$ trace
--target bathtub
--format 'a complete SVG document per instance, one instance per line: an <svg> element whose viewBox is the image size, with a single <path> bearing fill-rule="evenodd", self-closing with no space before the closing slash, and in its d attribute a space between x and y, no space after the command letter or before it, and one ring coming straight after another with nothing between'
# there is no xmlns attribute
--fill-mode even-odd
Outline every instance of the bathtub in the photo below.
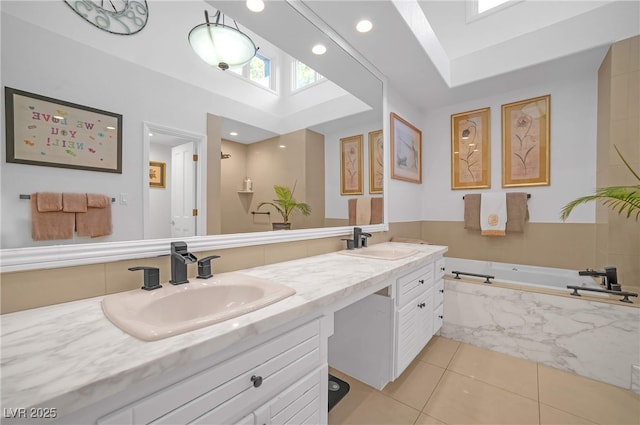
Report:
<svg viewBox="0 0 640 425"><path fill-rule="evenodd" d="M598 289L604 289L598 283L599 281L589 276L579 276L578 271L574 270L503 263L497 262L483 261L445 257L445 273L452 275L452 271L456 271L494 276L493 282L567 291L571 292L566 286L570 285ZM483 278L460 275L461 278L483 281ZM591 296L606 296L606 294L600 294L593 292L587 292Z"/></svg>
<svg viewBox="0 0 640 425"><path fill-rule="evenodd" d="M633 304L622 303L617 298L603 299L604 294L582 291L580 297L571 296L567 285L587 286L600 288L599 281L587 276L579 276L577 271L445 257L444 300L444 317L440 335L452 339L536 362L640 393L640 300L633 298ZM452 271L468 272L495 276L491 284L484 283L484 278L461 276L460 280L453 278Z"/></svg>

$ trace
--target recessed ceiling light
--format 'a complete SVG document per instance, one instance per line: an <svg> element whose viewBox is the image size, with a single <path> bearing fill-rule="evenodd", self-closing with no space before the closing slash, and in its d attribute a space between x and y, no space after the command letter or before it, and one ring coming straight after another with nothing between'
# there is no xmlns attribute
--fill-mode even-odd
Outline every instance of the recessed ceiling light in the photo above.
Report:
<svg viewBox="0 0 640 425"><path fill-rule="evenodd" d="M265 5L263 0L246 0L246 5L248 9L254 12L260 12L264 10Z"/></svg>
<svg viewBox="0 0 640 425"><path fill-rule="evenodd" d="M286 148L286 145L279 145L279 148L284 148L282 149Z"/></svg>
<svg viewBox="0 0 640 425"><path fill-rule="evenodd" d="M320 44L318 44L314 46L313 45L312 52L317 55L321 55L325 53L327 50L327 49L324 45Z"/></svg>
<svg viewBox="0 0 640 425"><path fill-rule="evenodd" d="M365 33L371 31L371 30L373 26L372 22L368 20L362 20L357 23L356 28L358 32Z"/></svg>
<svg viewBox="0 0 640 425"><path fill-rule="evenodd" d="M153 132L152 134L150 131L149 136L153 136Z"/></svg>
<svg viewBox="0 0 640 425"><path fill-rule="evenodd" d="M233 132L228 133L232 136L238 136L238 133L234 131L235 132Z"/></svg>

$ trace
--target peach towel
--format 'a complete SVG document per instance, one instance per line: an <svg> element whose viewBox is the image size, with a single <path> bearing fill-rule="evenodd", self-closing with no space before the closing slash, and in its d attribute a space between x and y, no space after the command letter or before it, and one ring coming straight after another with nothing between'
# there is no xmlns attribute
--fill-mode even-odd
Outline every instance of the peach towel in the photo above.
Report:
<svg viewBox="0 0 640 425"><path fill-rule="evenodd" d="M85 193L62 193L63 212L87 212L87 197Z"/></svg>
<svg viewBox="0 0 640 425"><path fill-rule="evenodd" d="M370 224L379 224L383 222L383 197L372 197L371 200L371 219Z"/></svg>
<svg viewBox="0 0 640 425"><path fill-rule="evenodd" d="M62 198L61 193L59 199L59 210L54 209L44 212L39 211L39 200L41 196L46 199L40 200L44 208L56 208L58 204L57 201L51 202L52 197L47 194L35 193L31 195L31 209L32 239L37 241L42 240L50 240L71 239L73 235L75 220L75 214L62 212Z"/></svg>
<svg viewBox="0 0 640 425"><path fill-rule="evenodd" d="M63 207L63 202L62 193L40 192L31 195L31 199L37 199L37 211L41 212L45 212L62 211Z"/></svg>
<svg viewBox="0 0 640 425"><path fill-rule="evenodd" d="M105 195L93 194L87 194L87 202L88 208L86 213L76 213L76 227L78 236L83 236L98 237L112 234L111 202L109 197Z"/></svg>
<svg viewBox="0 0 640 425"><path fill-rule="evenodd" d="M527 193L523 192L511 192L506 194L506 205L507 213L506 232L515 232L520 233L524 232L525 222L529 220L529 213L527 201Z"/></svg>
<svg viewBox="0 0 640 425"><path fill-rule="evenodd" d="M468 230L480 230L480 194L464 194L464 228Z"/></svg>

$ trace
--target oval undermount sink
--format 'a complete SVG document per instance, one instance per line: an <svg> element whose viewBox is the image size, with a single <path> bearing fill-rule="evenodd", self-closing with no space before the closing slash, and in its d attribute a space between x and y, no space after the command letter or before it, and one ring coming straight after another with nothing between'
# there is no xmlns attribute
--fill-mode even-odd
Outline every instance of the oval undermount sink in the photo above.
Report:
<svg viewBox="0 0 640 425"><path fill-rule="evenodd" d="M396 260L408 257L417 253L417 250L395 247L372 245L373 246L356 249L339 251L340 254L368 258L390 260Z"/></svg>
<svg viewBox="0 0 640 425"><path fill-rule="evenodd" d="M233 272L220 274L206 280L191 279L190 283L178 285L164 284L162 288L150 291L136 290L109 295L102 299L102 308L106 317L119 328L135 337L148 341L156 340L215 324L259 309L295 294L295 289L264 279Z"/></svg>

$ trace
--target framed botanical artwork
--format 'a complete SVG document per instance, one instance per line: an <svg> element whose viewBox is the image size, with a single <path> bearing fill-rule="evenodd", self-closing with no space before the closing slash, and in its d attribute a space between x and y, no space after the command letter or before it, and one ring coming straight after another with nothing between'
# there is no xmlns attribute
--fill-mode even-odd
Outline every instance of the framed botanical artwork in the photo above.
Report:
<svg viewBox="0 0 640 425"><path fill-rule="evenodd" d="M550 95L543 96L502 105L502 187L509 187L550 185Z"/></svg>
<svg viewBox="0 0 640 425"><path fill-rule="evenodd" d="M154 161L149 161L149 186L153 188L166 188L166 163Z"/></svg>
<svg viewBox="0 0 640 425"><path fill-rule="evenodd" d="M6 139L6 162L13 163L116 173L122 173L122 115L14 89L5 86Z"/></svg>
<svg viewBox="0 0 640 425"><path fill-rule="evenodd" d="M457 114L451 115L451 189L490 188L490 108L484 108Z"/></svg>
<svg viewBox="0 0 640 425"><path fill-rule="evenodd" d="M391 113L391 124L390 128L391 136L391 178L416 183L422 183L422 132L395 113Z"/></svg>
<svg viewBox="0 0 640 425"><path fill-rule="evenodd" d="M363 135L357 135L340 139L341 153L341 172L340 176L341 180L341 195L348 195L363 194Z"/></svg>
<svg viewBox="0 0 640 425"><path fill-rule="evenodd" d="M384 171L383 168L384 160L383 137L382 129L374 132L369 132L368 134L369 170L369 194L383 194Z"/></svg>

